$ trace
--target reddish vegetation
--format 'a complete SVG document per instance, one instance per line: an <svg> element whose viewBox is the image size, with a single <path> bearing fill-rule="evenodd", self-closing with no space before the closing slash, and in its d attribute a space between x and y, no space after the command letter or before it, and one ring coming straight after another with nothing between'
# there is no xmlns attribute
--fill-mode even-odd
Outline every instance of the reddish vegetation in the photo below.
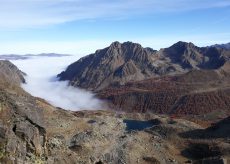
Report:
<svg viewBox="0 0 230 164"><path fill-rule="evenodd" d="M160 78L155 78L137 82L130 82L125 85L121 86L116 86L105 89L97 94L103 99L106 99L114 105L116 110L122 109L122 111L135 112L133 111L142 112L146 112L163 113L176 115L199 114L205 114L210 112L219 110L230 111L230 89L228 85L229 79L228 77L222 78L224 77L218 75L217 71L200 71L194 72L192 71L186 74L177 76L168 76Z"/></svg>
<svg viewBox="0 0 230 164"><path fill-rule="evenodd" d="M210 92L206 92L188 95L181 97L177 106L175 106L172 112L174 113L185 114L204 114L217 110L229 110L230 108L230 96L229 98L230 93L230 89L225 89L227 90L222 90Z"/></svg>

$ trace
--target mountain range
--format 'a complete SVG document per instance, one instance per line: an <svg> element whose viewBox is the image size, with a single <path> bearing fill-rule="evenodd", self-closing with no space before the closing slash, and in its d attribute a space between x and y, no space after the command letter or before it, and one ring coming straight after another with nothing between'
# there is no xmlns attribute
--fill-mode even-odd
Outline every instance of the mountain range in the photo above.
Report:
<svg viewBox="0 0 230 164"><path fill-rule="evenodd" d="M179 68L175 72L166 71L161 74L155 73L153 77L140 80L133 79L123 84L110 84L106 87L96 91L97 96L110 102L115 106L120 105L120 110L128 112L117 112L112 110L82 111L75 112L62 109L51 105L43 99L32 96L22 89L20 85L26 82L24 78L25 74L9 61L0 61L0 163L42 163L46 164L67 163L80 163L99 164L108 163L112 164L125 163L139 163L143 164L156 163L170 163L174 164L183 163L228 163L230 155L229 134L230 134L228 106L229 104L229 64L227 56L223 55L223 60L220 56L220 64L214 66L208 66L204 63L205 68L190 69L187 65L180 66L177 61L168 64ZM188 94L176 102L171 113L164 109L172 102L174 102L173 98L184 94ZM194 108L194 104L198 107L207 104L212 108L226 108L214 111L206 110L202 113L201 107L198 109ZM148 57L140 57L137 52L135 55L139 60L148 61ZM147 47L141 54L156 52ZM181 110L185 111L186 115L175 115L174 113ZM155 114L154 108L161 110L161 114ZM135 65L145 65L137 60L136 60ZM152 112L145 112L149 107L153 108ZM136 57L130 57L131 61ZM130 75L129 70L127 75ZM149 67L142 67L146 69Z"/></svg>
<svg viewBox="0 0 230 164"><path fill-rule="evenodd" d="M225 43L227 44L217 44L210 46L213 47L220 48L228 50L230 50L230 43Z"/></svg>
<svg viewBox="0 0 230 164"><path fill-rule="evenodd" d="M184 115L212 113L220 111L230 114L230 51L222 48L210 47L196 47L193 43L179 42L169 47L157 51L150 48L143 48L140 44L129 42L122 43L114 42L108 47L87 56L68 66L66 70L57 76L62 80L69 80L69 84L78 87L94 91L98 97L106 101L113 110L132 112L149 112L165 114Z"/></svg>
<svg viewBox="0 0 230 164"><path fill-rule="evenodd" d="M179 42L167 48L157 51L150 48L144 48L139 44L130 42L126 42L122 44L118 42L114 42L108 47L102 50L98 50L94 53L82 58L76 62L68 66L67 70L57 76L62 80L69 80L71 85L91 90L97 91L113 85L122 85L131 81L138 81L160 76L182 74L194 69L201 70L199 69L212 70L222 67L225 63L229 62L230 56L230 51L228 50L212 47L206 47L200 48L191 43Z"/></svg>

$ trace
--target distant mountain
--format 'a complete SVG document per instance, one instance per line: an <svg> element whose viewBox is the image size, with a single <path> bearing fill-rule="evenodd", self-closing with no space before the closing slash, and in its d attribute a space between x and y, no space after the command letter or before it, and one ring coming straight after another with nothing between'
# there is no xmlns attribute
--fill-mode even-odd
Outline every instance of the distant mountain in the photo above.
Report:
<svg viewBox="0 0 230 164"><path fill-rule="evenodd" d="M215 47L206 48L202 48L195 46L193 43L179 42L175 44L168 48L163 49L160 53L161 55L170 59L170 62L180 65L183 69L216 69L222 66L228 59L230 55L230 51L225 52L227 51L221 49L213 48Z"/></svg>
<svg viewBox="0 0 230 164"><path fill-rule="evenodd" d="M49 53L42 53L40 54L28 54L24 56L33 56L37 57L35 56L48 57L59 57L68 56L72 56L68 54L63 54Z"/></svg>
<svg viewBox="0 0 230 164"><path fill-rule="evenodd" d="M0 60L24 60L29 58L29 56L23 55L7 54L9 55L0 55Z"/></svg>
<svg viewBox="0 0 230 164"><path fill-rule="evenodd" d="M70 65L66 70L57 76L62 80L69 80L71 85L92 90L100 90L109 86L116 85L122 85L131 81L137 81L165 75L173 75L187 72L193 69L217 69L224 65L225 62L229 60L230 56L230 51L213 47L200 48L191 43L179 42L168 48L162 49L159 51L152 50L151 48L143 48L140 44L129 42L122 43L114 42L108 47L102 50L98 50L93 54L87 56Z"/></svg>
<svg viewBox="0 0 230 164"><path fill-rule="evenodd" d="M230 43L225 43L227 44L217 44L210 46L213 47L220 48L228 50L230 50Z"/></svg>
<svg viewBox="0 0 230 164"><path fill-rule="evenodd" d="M28 59L32 57L56 57L71 56L67 54L63 54L49 53L43 53L41 54L32 54L20 55L14 54L0 55L0 60L23 60Z"/></svg>

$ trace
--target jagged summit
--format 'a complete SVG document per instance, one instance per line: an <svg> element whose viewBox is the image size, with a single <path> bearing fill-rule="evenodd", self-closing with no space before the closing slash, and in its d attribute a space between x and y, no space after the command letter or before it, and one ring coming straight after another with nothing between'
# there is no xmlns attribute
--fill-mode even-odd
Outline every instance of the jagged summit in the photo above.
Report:
<svg viewBox="0 0 230 164"><path fill-rule="evenodd" d="M110 46L106 48L101 50L97 50L94 54L89 55L70 65L67 69L68 70L59 74L60 80L72 80L72 85L79 86L92 89L102 88L109 85L113 83L124 83L130 80L138 79L140 80L148 77L150 72L152 68L151 64L153 60L155 51L149 48L143 48L140 44L129 42L120 43L118 42L113 42Z"/></svg>
<svg viewBox="0 0 230 164"><path fill-rule="evenodd" d="M172 45L171 47L176 47L174 46L179 47L195 47L195 46L192 42L178 41L178 42Z"/></svg>
<svg viewBox="0 0 230 164"><path fill-rule="evenodd" d="M160 51L156 51L150 48L144 48L138 43L127 42L121 43L117 41L111 44L110 46L100 50L98 50L93 54L91 54L70 65L66 70L57 76L62 80L70 80L71 85L91 90L99 90L111 85L124 84L130 81L137 81L164 75L170 75L183 73L193 69L217 69L224 65L224 64L229 58L230 51L223 51L222 49L212 48L201 48L194 45L195 44L180 41L176 43L168 48L162 49Z"/></svg>
<svg viewBox="0 0 230 164"><path fill-rule="evenodd" d="M205 69L216 69L223 65L225 61L224 57L222 54L221 50L211 47L213 48L200 48L196 46L193 43L179 42L170 47L163 50L163 56L170 58L171 62L177 64L181 65L184 69L194 69L192 68L200 69L198 68Z"/></svg>
<svg viewBox="0 0 230 164"><path fill-rule="evenodd" d="M213 47L220 48L228 50L230 50L230 41L229 43L223 44L217 44L210 46Z"/></svg>

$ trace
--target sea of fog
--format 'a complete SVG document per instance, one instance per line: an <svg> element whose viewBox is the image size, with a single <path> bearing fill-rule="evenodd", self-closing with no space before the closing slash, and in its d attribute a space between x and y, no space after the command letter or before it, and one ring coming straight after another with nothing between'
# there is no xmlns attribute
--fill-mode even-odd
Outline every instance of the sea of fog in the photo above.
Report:
<svg viewBox="0 0 230 164"><path fill-rule="evenodd" d="M42 98L46 100L51 104L57 107L60 107L64 109L76 111L81 110L92 110L101 109L102 102L95 97L93 93L80 89L69 86L67 81L58 81L56 75L65 70L67 66L80 58L76 56L64 56L62 57L33 57L29 59L23 60L12 60L11 62L15 64L19 69L27 74L25 77L26 81L26 84L22 84L23 88L32 95L38 97Z"/></svg>

